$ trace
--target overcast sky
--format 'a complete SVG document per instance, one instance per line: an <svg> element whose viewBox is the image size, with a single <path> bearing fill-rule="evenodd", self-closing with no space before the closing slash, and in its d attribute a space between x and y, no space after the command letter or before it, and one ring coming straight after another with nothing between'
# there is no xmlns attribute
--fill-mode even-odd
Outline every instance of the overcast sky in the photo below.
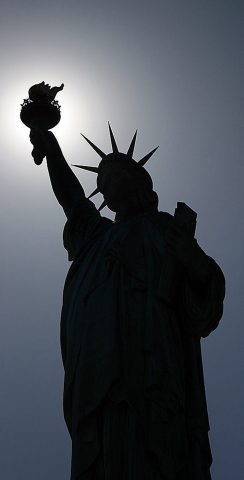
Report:
<svg viewBox="0 0 244 480"><path fill-rule="evenodd" d="M68 162L97 165L99 158L81 136L80 131L106 152L110 152L107 122L111 123L120 151L126 151L136 129L138 133L135 155L136 161L159 144L158 150L147 165L160 199L160 209L173 214L177 201L184 201L198 213L197 239L202 248L219 263L226 276L227 288L224 316L218 329L202 342L205 377L211 429L210 437L214 460L212 471L213 480L244 480L244 389L243 385L244 341L244 244L243 189L244 173L243 150L244 2L240 0L46 0L0 0L0 64L1 68L0 135L0 276L1 281L0 296L1 332L0 339L0 479L7 480L68 480L70 468L70 442L62 414L62 393L63 373L59 343L59 324L63 285L69 264L62 242L62 234L65 218L51 191L45 162L39 167L32 162L29 130L19 120L20 105L27 96L29 87L44 80L52 86L64 83L66 88L56 96L62 107L62 120L54 130ZM88 195L95 187L95 175L76 169L77 175ZM104 215L111 215L105 208Z"/></svg>

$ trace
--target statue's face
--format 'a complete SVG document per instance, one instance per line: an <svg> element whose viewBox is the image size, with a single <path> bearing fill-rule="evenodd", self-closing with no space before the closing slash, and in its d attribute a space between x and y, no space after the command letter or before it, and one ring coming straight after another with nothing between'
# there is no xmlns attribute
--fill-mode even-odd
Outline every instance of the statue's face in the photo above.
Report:
<svg viewBox="0 0 244 480"><path fill-rule="evenodd" d="M117 212L119 208L129 201L135 196L136 190L135 181L135 177L129 168L120 164L113 163L115 164L109 164L103 167L102 172L98 174L98 180L97 178L98 187L100 191L103 195L107 205L112 211Z"/></svg>

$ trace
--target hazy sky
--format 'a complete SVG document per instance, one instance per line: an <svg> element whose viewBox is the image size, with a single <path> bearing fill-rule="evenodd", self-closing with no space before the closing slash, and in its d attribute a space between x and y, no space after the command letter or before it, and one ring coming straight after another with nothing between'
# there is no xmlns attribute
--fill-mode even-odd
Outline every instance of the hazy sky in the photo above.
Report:
<svg viewBox="0 0 244 480"><path fill-rule="evenodd" d="M84 133L105 152L110 151L107 121L111 123L120 151L126 151L134 133L138 129L135 159L140 158L159 144L158 150L147 165L160 199L160 209L173 213L177 201L184 201L198 213L197 239L202 248L219 263L226 276L227 290L224 316L218 329L202 342L205 377L211 429L210 437L214 460L212 471L213 480L244 480L244 371L244 241L243 192L244 170L243 154L244 6L243 0L43 0L0 0L0 64L1 68L0 135L0 265L1 284L0 293L1 331L0 340L0 478L4 480L68 480L70 467L70 442L62 414L62 393L63 373L59 343L59 323L63 284L69 265L62 243L62 234L65 218L51 191L45 163L38 168L32 161L28 130L19 120L20 104L27 95L30 86L43 80L53 86L64 82L65 88L57 97L62 107L62 120L54 130L69 163L98 164L99 158L79 134ZM77 169L76 172L88 195L95 187L95 176Z"/></svg>

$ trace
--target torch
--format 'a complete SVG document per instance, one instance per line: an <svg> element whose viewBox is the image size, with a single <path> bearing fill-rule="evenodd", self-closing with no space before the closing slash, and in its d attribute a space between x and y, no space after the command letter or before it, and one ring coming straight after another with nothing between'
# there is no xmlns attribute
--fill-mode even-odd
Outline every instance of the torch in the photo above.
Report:
<svg viewBox="0 0 244 480"><path fill-rule="evenodd" d="M20 118L25 125L31 129L37 127L43 130L50 130L58 124L61 118L60 106L55 97L58 92L63 89L64 85L63 83L60 87L51 87L43 81L39 84L34 85L28 90L29 97L22 102L21 107ZM34 161L37 165L41 164L45 156L42 146L35 145L32 154Z"/></svg>

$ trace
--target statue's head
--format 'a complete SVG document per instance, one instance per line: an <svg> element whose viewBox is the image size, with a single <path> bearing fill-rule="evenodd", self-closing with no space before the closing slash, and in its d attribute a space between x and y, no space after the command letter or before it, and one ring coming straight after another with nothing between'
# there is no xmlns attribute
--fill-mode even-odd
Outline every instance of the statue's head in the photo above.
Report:
<svg viewBox="0 0 244 480"><path fill-rule="evenodd" d="M137 205L139 211L145 211L157 209L158 201L157 195L153 190L153 183L151 177L144 167L145 164L156 150L156 148L137 162L132 158L136 139L136 132L126 154L119 152L110 125L109 130L113 152L109 154L104 153L89 140L85 137L87 141L102 159L98 167L94 167L75 165L81 168L97 173L97 189L91 194L89 198L99 192L104 196L104 201L100 208L100 211L106 204L112 211L117 212L125 204Z"/></svg>

